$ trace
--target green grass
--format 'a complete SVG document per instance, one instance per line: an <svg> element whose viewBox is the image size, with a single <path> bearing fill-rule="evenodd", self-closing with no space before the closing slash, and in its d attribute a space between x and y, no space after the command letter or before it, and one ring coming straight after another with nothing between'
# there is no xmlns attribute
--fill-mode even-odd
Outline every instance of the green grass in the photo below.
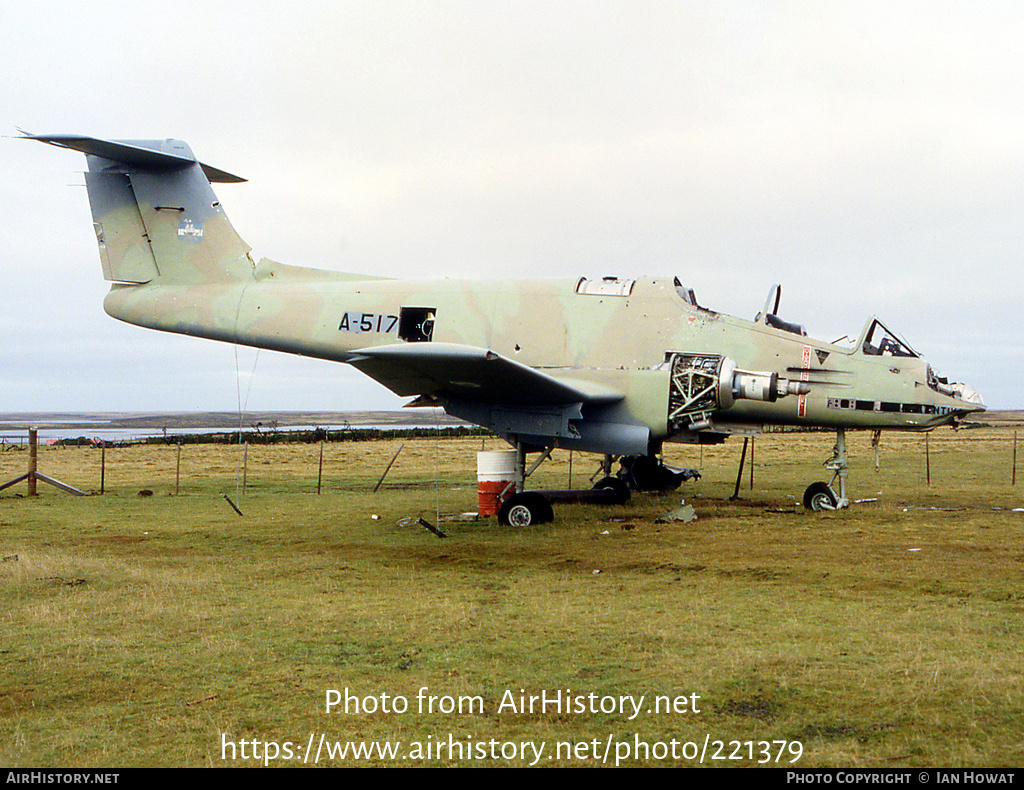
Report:
<svg viewBox="0 0 1024 790"><path fill-rule="evenodd" d="M543 765L595 765L594 759L546 759L558 742L612 742L800 741L802 767L997 766L1024 760L1021 642L1023 598L1020 490L1010 486L1008 432L991 430L935 434L930 439L932 487L924 486L923 437L884 439L881 471L875 472L865 436L851 442L853 497L879 497L845 512L810 515L794 503L832 448L828 434L762 437L755 444L755 490L745 474L740 501L730 501L740 446L671 449L676 462L703 466L704 478L671 496L641 496L621 507L560 506L554 523L518 532L489 521L443 524L446 540L399 520L475 508L474 439L410 442L378 495L369 492L398 444L329 447L324 493L316 496L315 447L251 448L242 518L223 499L237 496L237 459L189 447L181 494L175 497L172 448L145 448L109 458L107 495L75 498L47 488L33 500L6 490L0 500L0 555L14 558L0 563L0 764L23 766L208 766L256 764L222 759L221 739L306 744L311 734L332 741L522 741L547 743ZM496 710L505 690L606 695L699 695L700 713L525 713ZM423 686L436 696L484 698L484 712L325 713L325 692L346 689L357 696L404 695L413 707ZM87 488L94 476L97 451L67 448L42 453L39 469ZM537 488L563 485L568 477L566 453L538 473ZM443 754L440 759L375 759L373 765L495 764ZM654 524L682 496L697 509L694 523ZM5 452L2 478L15 477L25 457ZM576 455L573 476L578 485L593 466ZM653 757L625 764L695 764Z"/></svg>

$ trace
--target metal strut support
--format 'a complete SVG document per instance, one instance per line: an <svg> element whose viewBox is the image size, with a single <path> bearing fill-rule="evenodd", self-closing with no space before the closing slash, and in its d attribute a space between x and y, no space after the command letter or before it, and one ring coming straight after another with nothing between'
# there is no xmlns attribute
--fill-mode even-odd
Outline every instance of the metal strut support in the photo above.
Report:
<svg viewBox="0 0 1024 790"><path fill-rule="evenodd" d="M879 471L880 465L880 459L879 450L881 435L881 430L879 429L872 432L871 445L874 451L875 472Z"/></svg>
<svg viewBox="0 0 1024 790"><path fill-rule="evenodd" d="M525 482L527 475L525 467L526 461L526 453L525 446L517 437L515 443L515 447L517 454L515 468L515 492L521 492L525 490Z"/></svg>
<svg viewBox="0 0 1024 790"><path fill-rule="evenodd" d="M529 469L526 468L526 450L524 445L517 437L514 444L517 454L514 478L499 495L499 499L504 499L505 495L512 489L512 493L520 493L525 491L525 481L542 463L550 457L553 447L547 447Z"/></svg>
<svg viewBox="0 0 1024 790"><path fill-rule="evenodd" d="M525 479L532 475L540 465L550 457L553 447L547 447L541 454L528 470L525 470L523 477L521 490L525 490ZM523 452L523 465L525 468L525 452Z"/></svg>
<svg viewBox="0 0 1024 790"><path fill-rule="evenodd" d="M837 432L837 438L832 458L825 463L825 468L834 472L830 484L835 491L835 481L839 480L838 495L837 509L848 507L850 503L847 494L847 485L848 467L845 434L845 429L839 428Z"/></svg>

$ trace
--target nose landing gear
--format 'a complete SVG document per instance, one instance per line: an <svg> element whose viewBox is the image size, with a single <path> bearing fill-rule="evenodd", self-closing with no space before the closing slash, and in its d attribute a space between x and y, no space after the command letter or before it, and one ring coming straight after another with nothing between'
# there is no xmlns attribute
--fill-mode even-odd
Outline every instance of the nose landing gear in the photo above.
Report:
<svg viewBox="0 0 1024 790"><path fill-rule="evenodd" d="M805 508L812 511L835 510L848 507L850 502L847 496L847 480L848 468L845 435L845 429L839 428L837 432L837 439L833 452L833 456L825 464L825 468L834 472L830 483L820 482L812 483L805 491L803 500ZM839 489L838 494L832 486L839 480Z"/></svg>

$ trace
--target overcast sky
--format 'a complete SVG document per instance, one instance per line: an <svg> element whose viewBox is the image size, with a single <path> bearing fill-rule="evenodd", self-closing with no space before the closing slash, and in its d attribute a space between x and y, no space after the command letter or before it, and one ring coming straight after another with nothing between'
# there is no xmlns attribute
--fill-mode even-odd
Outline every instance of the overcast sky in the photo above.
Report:
<svg viewBox="0 0 1024 790"><path fill-rule="evenodd" d="M70 133L117 139L179 137L189 143L200 160L251 180L216 186L226 212L255 253L287 263L399 277L678 276L711 309L753 319L773 282L783 284L781 315L824 341L858 333L869 314L877 314L952 380L968 381L993 408L1024 408L1024 274L1024 6L1018 2L680 2L226 2L185 0L171 5L78 1L4 4L0 10L1 122L36 133ZM30 142L0 138L0 278L0 412L208 410L396 408L404 402L349 367L153 332L114 321L101 310L105 292L83 179L84 156Z"/></svg>

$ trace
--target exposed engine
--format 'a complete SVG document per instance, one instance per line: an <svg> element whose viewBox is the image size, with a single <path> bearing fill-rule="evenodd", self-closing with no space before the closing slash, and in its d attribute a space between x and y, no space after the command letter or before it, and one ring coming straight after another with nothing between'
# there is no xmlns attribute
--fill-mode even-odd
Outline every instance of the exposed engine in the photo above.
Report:
<svg viewBox="0 0 1024 790"><path fill-rule="evenodd" d="M672 434L684 428L700 429L708 425L711 412L730 408L738 400L746 399L773 402L788 395L806 394L810 390L807 383L787 379L773 372L739 370L732 359L720 355L704 354L669 353L666 360L671 366L669 402L669 429Z"/></svg>

